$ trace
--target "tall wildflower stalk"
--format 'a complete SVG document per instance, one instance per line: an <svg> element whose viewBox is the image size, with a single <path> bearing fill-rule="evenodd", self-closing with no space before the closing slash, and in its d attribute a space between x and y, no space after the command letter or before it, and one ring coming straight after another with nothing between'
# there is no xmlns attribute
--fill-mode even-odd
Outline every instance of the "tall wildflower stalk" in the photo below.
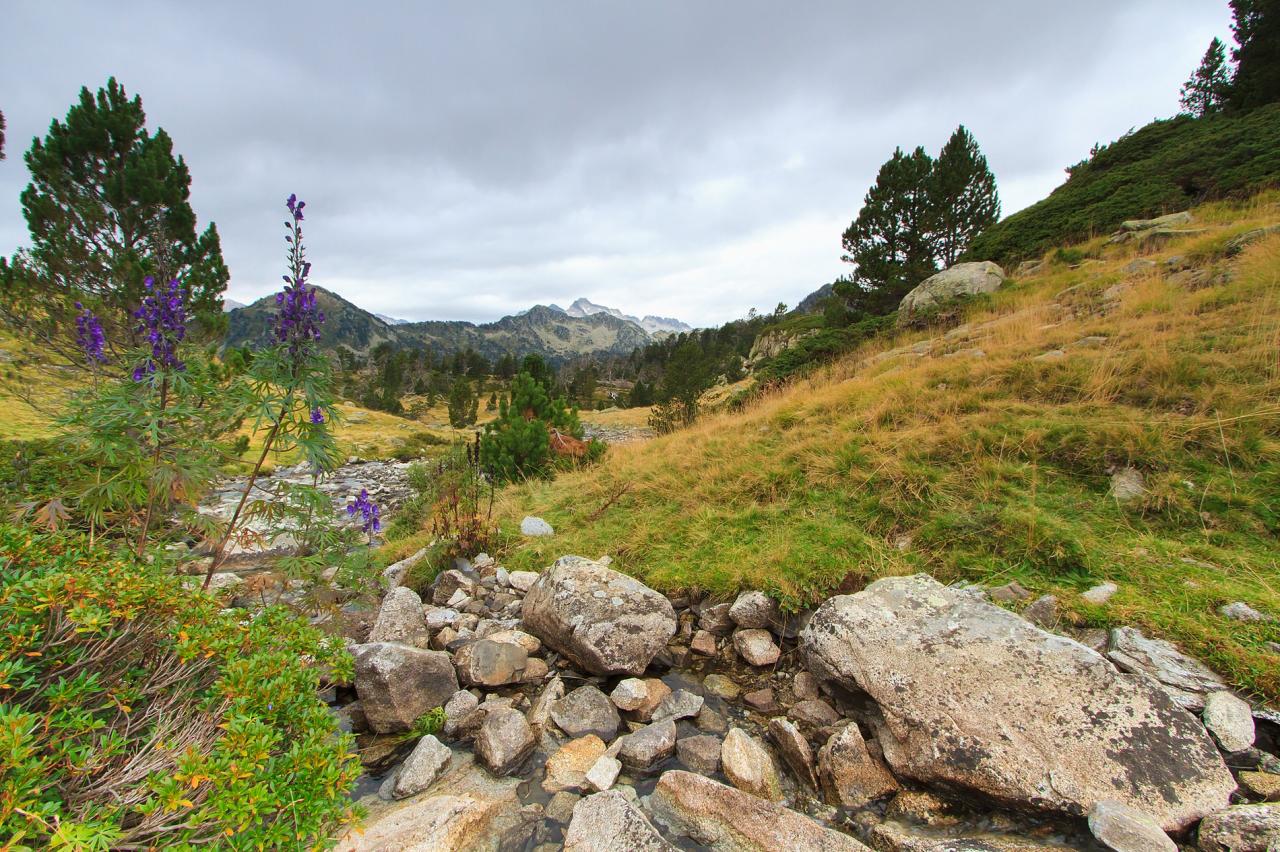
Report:
<svg viewBox="0 0 1280 852"><path fill-rule="evenodd" d="M315 288L308 284L311 269L303 244L304 203L291 194L286 203L290 218L286 220L289 273L283 276L285 285L276 298L277 309L271 318L274 346L256 355L251 370L256 413L253 434L265 431L263 443L240 498L216 546L206 574L205 587L226 558L228 549L246 515L246 507L266 460L273 451L279 453L298 449L316 473L331 470L337 463L337 451L329 426L334 414L330 366L316 346L325 318L317 303Z"/></svg>

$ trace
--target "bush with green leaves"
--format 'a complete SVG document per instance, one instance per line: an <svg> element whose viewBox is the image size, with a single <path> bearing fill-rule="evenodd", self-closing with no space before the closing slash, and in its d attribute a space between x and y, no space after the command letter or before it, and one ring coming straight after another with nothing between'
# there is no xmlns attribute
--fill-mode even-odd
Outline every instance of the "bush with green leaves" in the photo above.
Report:
<svg viewBox="0 0 1280 852"><path fill-rule="evenodd" d="M353 667L338 638L326 637L284 609L270 608L252 616L223 610L213 597L184 587L169 565L92 545L79 533L44 534L0 524L0 632L6 641L0 669L0 847L9 849L66 848L97 850L216 846L235 849L318 847L358 816L346 794L361 770L349 736L341 735L316 692L322 678L349 679Z"/></svg>
<svg viewBox="0 0 1280 852"><path fill-rule="evenodd" d="M554 428L564 434L580 439L583 433L576 411L568 406L564 399L552 396L546 384L523 370L513 379L510 394L500 401L498 418L486 425L480 446L480 460L485 471L499 482L549 476L554 468L549 429Z"/></svg>

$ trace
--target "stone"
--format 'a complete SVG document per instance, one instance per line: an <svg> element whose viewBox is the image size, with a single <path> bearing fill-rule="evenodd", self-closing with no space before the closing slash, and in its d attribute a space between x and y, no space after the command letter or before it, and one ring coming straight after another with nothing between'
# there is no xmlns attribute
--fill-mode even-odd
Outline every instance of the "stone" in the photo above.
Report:
<svg viewBox="0 0 1280 852"><path fill-rule="evenodd" d="M401 799L416 795L430 787L443 773L452 759L452 751L432 735L426 735L420 739L414 749L392 776L385 782L380 793L385 798Z"/></svg>
<svg viewBox="0 0 1280 852"><path fill-rule="evenodd" d="M711 774L719 770L722 741L719 737L709 734L680 738L676 748L677 758L686 768L701 774Z"/></svg>
<svg viewBox="0 0 1280 852"><path fill-rule="evenodd" d="M1120 231L1135 232L1170 227L1192 223L1193 217L1189 211L1182 211L1150 219L1126 220L1120 226Z"/></svg>
<svg viewBox="0 0 1280 852"><path fill-rule="evenodd" d="M485 631L480 633L482 637L496 642L505 642L519 645L530 655L537 654L541 649L541 642L537 637L517 629L503 629L491 632Z"/></svg>
<svg viewBox="0 0 1280 852"><path fill-rule="evenodd" d="M1186 709L1197 713L1203 710L1205 697L1208 693L1228 690L1224 680L1201 662L1183 654L1169 642L1146 637L1135 628L1123 627L1111 630L1106 657L1122 671L1145 676L1159 683L1175 702Z"/></svg>
<svg viewBox="0 0 1280 852"><path fill-rule="evenodd" d="M1086 628L1076 632L1075 637L1081 644L1101 655L1105 655L1109 639L1109 631L1099 628Z"/></svg>
<svg viewBox="0 0 1280 852"><path fill-rule="evenodd" d="M712 673L705 676L703 680L703 686L705 690L718 697L728 700L734 700L740 695L741 689L736 683L726 676Z"/></svg>
<svg viewBox="0 0 1280 852"><path fill-rule="evenodd" d="M1112 473L1110 494L1118 503L1127 503L1141 498L1146 494L1145 481L1141 472L1132 467L1127 467Z"/></svg>
<svg viewBox="0 0 1280 852"><path fill-rule="evenodd" d="M1224 617L1232 620L1244 622L1260 622L1269 620L1266 615L1242 601L1237 601L1220 607L1217 612Z"/></svg>
<svg viewBox="0 0 1280 852"><path fill-rule="evenodd" d="M699 614L698 625L703 630L717 636L726 636L734 630L735 623L730 614L733 605L729 603L721 603L704 607Z"/></svg>
<svg viewBox="0 0 1280 852"><path fill-rule="evenodd" d="M454 663L462 684L493 687L516 683L522 680L528 660L528 652L520 645L488 639L481 639L467 644L455 653Z"/></svg>
<svg viewBox="0 0 1280 852"><path fill-rule="evenodd" d="M705 656L714 656L717 652L717 643L714 635L707 630L699 629L693 635L690 644L690 648L692 652Z"/></svg>
<svg viewBox="0 0 1280 852"><path fill-rule="evenodd" d="M1155 271L1157 267L1156 262L1143 258L1138 258L1125 265L1122 270L1126 275L1133 276L1145 275Z"/></svg>
<svg viewBox="0 0 1280 852"><path fill-rule="evenodd" d="M1208 816L1200 824L1197 835L1199 848L1205 852L1272 852L1280 839L1280 805L1268 804L1256 804L1231 807Z"/></svg>
<svg viewBox="0 0 1280 852"><path fill-rule="evenodd" d="M1024 610L1023 614L1024 618L1045 629L1053 629L1057 625L1059 618L1057 597L1053 595L1043 595Z"/></svg>
<svg viewBox="0 0 1280 852"><path fill-rule="evenodd" d="M792 682L792 695L798 701L820 698L819 684L817 680L809 671L799 671L795 676Z"/></svg>
<svg viewBox="0 0 1280 852"><path fill-rule="evenodd" d="M743 696L744 703L749 707L759 713L766 714L777 712L778 707L773 688L765 688L747 693Z"/></svg>
<svg viewBox="0 0 1280 852"><path fill-rule="evenodd" d="M1242 771L1238 776L1240 784L1249 794L1255 797L1274 802L1280 801L1280 774L1262 771Z"/></svg>
<svg viewBox="0 0 1280 852"><path fill-rule="evenodd" d="M536 572L522 571L514 571L509 573L508 577L511 587L521 592L527 592L532 585L537 579L538 575Z"/></svg>
<svg viewBox="0 0 1280 852"><path fill-rule="evenodd" d="M565 696L565 688L562 680L557 676L547 683L534 701L527 715L528 720L531 726L540 732L545 726L550 717L552 706Z"/></svg>
<svg viewBox="0 0 1280 852"><path fill-rule="evenodd" d="M818 752L818 775L826 801L830 804L859 809L874 800L898 791L899 785L888 769L870 753L857 724L849 724L828 739Z"/></svg>
<svg viewBox="0 0 1280 852"><path fill-rule="evenodd" d="M849 836L825 827L811 818L771 801L756 797L697 774L680 770L671 770L662 775L647 801L649 809L657 822L707 848L724 852L770 852L780 849L795 852L869 852L868 848Z"/></svg>
<svg viewBox="0 0 1280 852"><path fill-rule="evenodd" d="M591 791L600 792L608 790L614 785L622 769L622 764L617 758L604 753L596 761L583 777L587 786Z"/></svg>
<svg viewBox="0 0 1280 852"><path fill-rule="evenodd" d="M1003 585L991 588L988 593L991 599L1004 603L1016 603L1033 598L1033 593L1028 590L1015 580Z"/></svg>
<svg viewBox="0 0 1280 852"><path fill-rule="evenodd" d="M957 826L962 822L956 813L957 809L954 804L927 791L901 790L893 798L885 810L886 819L901 820L934 828L948 828Z"/></svg>
<svg viewBox="0 0 1280 852"><path fill-rule="evenodd" d="M571 791L584 789L586 785L586 773L605 752L607 745L596 735L588 735L567 742L546 760L546 773L542 783L543 789L547 792Z"/></svg>
<svg viewBox="0 0 1280 852"><path fill-rule="evenodd" d="M731 728L723 741L721 752L721 767L725 775L735 787L752 795L775 801L782 798L780 781L771 756L765 746L740 728Z"/></svg>
<svg viewBox="0 0 1280 852"><path fill-rule="evenodd" d="M783 759L801 783L817 790L817 782L814 770L814 759L809 743L792 721L777 716L769 721L767 730Z"/></svg>
<svg viewBox="0 0 1280 852"><path fill-rule="evenodd" d="M1232 693L1225 691L1211 693L1206 697L1202 718L1206 727L1224 752L1233 753L1243 751L1253 746L1256 734L1252 710L1249 704Z"/></svg>
<svg viewBox="0 0 1280 852"><path fill-rule="evenodd" d="M664 840L645 815L620 791L608 791L585 797L575 805L571 822L565 834L564 852L614 852L620 850L639 852L675 852L675 847Z"/></svg>
<svg viewBox="0 0 1280 852"><path fill-rule="evenodd" d="M1104 582L1089 589L1080 595L1082 599L1091 604L1100 606L1106 604L1114 595L1118 590L1117 584L1110 582Z"/></svg>
<svg viewBox="0 0 1280 852"><path fill-rule="evenodd" d="M768 630L760 629L741 629L733 634L733 642L735 649L742 658L751 665L759 667L772 665L777 662L781 652Z"/></svg>
<svg viewBox="0 0 1280 852"><path fill-rule="evenodd" d="M416 648L396 643L378 642L356 646L354 650L355 664L355 685L371 730L378 733L391 733L409 730L418 718L434 708L443 706L459 688L453 665L447 653Z"/></svg>
<svg viewBox="0 0 1280 852"><path fill-rule="evenodd" d="M204 591L212 595L217 596L235 591L243 585L245 581L242 577L232 572L216 572L209 579L208 585Z"/></svg>
<svg viewBox="0 0 1280 852"><path fill-rule="evenodd" d="M739 594L729 609L729 616L739 628L750 629L768 629L773 625L781 621L781 612L778 603L759 591L747 591Z"/></svg>
<svg viewBox="0 0 1280 852"><path fill-rule="evenodd" d="M898 309L904 316L932 308L958 298L994 292L1004 283L1006 276L1001 267L990 261L957 264L926 279L903 298Z"/></svg>
<svg viewBox="0 0 1280 852"><path fill-rule="evenodd" d="M798 723L817 729L838 723L842 717L825 701L821 699L808 699L794 704L788 712L787 717Z"/></svg>
<svg viewBox="0 0 1280 852"><path fill-rule="evenodd" d="M527 516L521 520L520 528L521 534L527 537L542 537L554 535L554 530L552 526L544 520L538 517L532 516Z"/></svg>
<svg viewBox="0 0 1280 852"><path fill-rule="evenodd" d="M649 697L649 688L644 680L639 678L626 678L621 681L610 694L610 698L618 709L625 711L636 710L645 704Z"/></svg>
<svg viewBox="0 0 1280 852"><path fill-rule="evenodd" d="M547 818L562 824L567 824L572 817L572 812L577 803L582 797L573 793L562 791L553 795L546 807L545 813Z"/></svg>
<svg viewBox="0 0 1280 852"><path fill-rule="evenodd" d="M475 754L490 771L499 776L509 775L516 771L534 749L536 740L530 727L523 714L509 707L499 707L487 713L475 740Z"/></svg>
<svg viewBox="0 0 1280 852"><path fill-rule="evenodd" d="M663 698L653 715L655 721L667 719L676 720L694 717L701 711L704 703L704 697L683 689L679 689Z"/></svg>
<svg viewBox="0 0 1280 852"><path fill-rule="evenodd" d="M413 554L383 569L381 576L383 587L389 591L401 585L407 572L427 555L430 549L425 547L420 549Z"/></svg>
<svg viewBox="0 0 1280 852"><path fill-rule="evenodd" d="M522 615L525 629L590 673L600 675L620 674L640 675L674 635L677 627L674 611L667 599L639 581L592 561L568 555L556 561L530 588L523 602Z"/></svg>
<svg viewBox="0 0 1280 852"><path fill-rule="evenodd" d="M462 722L479 706L479 699L469 691L459 690L453 694L444 706L445 718L441 732L447 737L452 737L456 735Z"/></svg>
<svg viewBox="0 0 1280 852"><path fill-rule="evenodd" d="M544 660L537 658L528 658L521 681L523 683L539 683L545 679L549 673L549 666Z"/></svg>
<svg viewBox="0 0 1280 852"><path fill-rule="evenodd" d="M647 723L653 719L658 708L671 693L671 689L664 682L657 678L643 678L642 682L646 691L645 699L634 709L628 712L628 718L635 721Z"/></svg>
<svg viewBox="0 0 1280 852"><path fill-rule="evenodd" d="M1101 800L1094 805L1088 814L1088 826L1094 837L1108 848L1117 852L1177 852L1177 846L1150 816L1125 804L1111 800Z"/></svg>
<svg viewBox="0 0 1280 852"><path fill-rule="evenodd" d="M629 769L643 771L650 770L673 754L677 744L677 731L675 721L669 719L652 723L622 738L622 745L618 755L623 765Z"/></svg>
<svg viewBox="0 0 1280 852"><path fill-rule="evenodd" d="M595 686L585 685L570 692L551 706L550 716L559 728L571 737L576 738L592 734L607 742L613 739L621 721L613 703Z"/></svg>
<svg viewBox="0 0 1280 852"><path fill-rule="evenodd" d="M423 608L423 615L426 628L430 631L438 631L447 627L452 629L458 622L460 614L456 609L431 605Z"/></svg>
<svg viewBox="0 0 1280 852"><path fill-rule="evenodd" d="M703 708L693 720L695 726L698 730L711 733L725 733L728 729L728 722L724 715L704 704Z"/></svg>
<svg viewBox="0 0 1280 852"><path fill-rule="evenodd" d="M879 746L896 774L924 783L966 788L1021 806L1083 817L1097 800L1112 799L1152 815L1165 831L1179 831L1225 805L1236 785L1204 728L1153 683L1121 675L1100 656L1071 639L1048 633L968 591L942 585L927 575L879 579L857 594L832 597L821 606L800 639L807 668L821 678L867 694L878 706L885 722L877 728Z"/></svg>
<svg viewBox="0 0 1280 852"><path fill-rule="evenodd" d="M460 608L465 605L464 599L468 599L473 596L475 589L475 584L470 577L455 568L441 573L436 579L432 587L432 603L437 606Z"/></svg>

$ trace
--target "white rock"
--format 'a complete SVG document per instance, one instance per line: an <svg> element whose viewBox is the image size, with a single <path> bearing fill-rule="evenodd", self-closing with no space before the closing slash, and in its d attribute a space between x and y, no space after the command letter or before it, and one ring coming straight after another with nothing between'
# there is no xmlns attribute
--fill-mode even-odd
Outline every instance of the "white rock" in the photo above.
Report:
<svg viewBox="0 0 1280 852"><path fill-rule="evenodd" d="M1249 704L1228 691L1220 691L1209 694L1206 698L1202 717L1206 727L1216 740L1223 751L1230 753L1239 752L1249 748L1254 744L1256 733L1252 710Z"/></svg>
<svg viewBox="0 0 1280 852"><path fill-rule="evenodd" d="M1243 622L1259 622L1268 620L1267 616L1242 601L1237 601L1232 603L1224 605L1219 608L1219 613L1223 616L1230 619Z"/></svg>
<svg viewBox="0 0 1280 852"><path fill-rule="evenodd" d="M1176 852L1177 846L1149 815L1114 800L1102 800L1095 804L1088 815L1088 824L1091 832L1099 841L1115 852Z"/></svg>
<svg viewBox="0 0 1280 852"><path fill-rule="evenodd" d="M537 580L538 574L534 572L522 571L514 571L509 573L508 579L511 586L521 592L527 592L534 582Z"/></svg>
<svg viewBox="0 0 1280 852"><path fill-rule="evenodd" d="M620 709L626 711L636 710L647 701L649 694L648 686L643 679L633 677L624 679L617 685L610 695L611 700Z"/></svg>
<svg viewBox="0 0 1280 852"><path fill-rule="evenodd" d="M611 788L617 780L622 768L622 763L617 759L606 754L599 757L585 775L585 780L588 787L597 792L603 792Z"/></svg>
<svg viewBox="0 0 1280 852"><path fill-rule="evenodd" d="M1084 592L1081 596L1085 601L1095 605L1102 605L1108 602L1111 598L1118 590L1117 584L1110 582L1105 582L1091 588Z"/></svg>
<svg viewBox="0 0 1280 852"><path fill-rule="evenodd" d="M526 516L521 523L520 529L522 534L529 537L537 537L550 536L554 534L554 528L544 520L540 518L532 516Z"/></svg>
<svg viewBox="0 0 1280 852"><path fill-rule="evenodd" d="M409 756L383 786L381 793L384 798L403 799L417 794L429 788L446 769L452 757L452 751L432 735L426 735L420 740Z"/></svg>

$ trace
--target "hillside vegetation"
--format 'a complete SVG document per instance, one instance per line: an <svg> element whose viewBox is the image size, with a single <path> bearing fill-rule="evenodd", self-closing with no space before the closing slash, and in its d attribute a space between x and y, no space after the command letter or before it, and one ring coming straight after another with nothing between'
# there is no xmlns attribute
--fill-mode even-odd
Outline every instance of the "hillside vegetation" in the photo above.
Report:
<svg viewBox="0 0 1280 852"><path fill-rule="evenodd" d="M1142 218L1175 211L1206 200L1246 197L1274 184L1280 171L1280 104L1274 104L1243 114L1215 114L1200 118L1184 116L1154 122L1098 150L1087 160L1069 169L1071 177L1047 198L1001 221L975 239L966 254L966 259L995 261L1007 264L1038 255L1061 242L1085 239L1115 228L1125 219Z"/></svg>
<svg viewBox="0 0 1280 852"><path fill-rule="evenodd" d="M1111 246L1101 237L1046 261L1040 271L969 305L961 327L883 333L825 369L747 406L640 445L615 448L599 467L508 489L499 500L503 528L511 532L524 514L542 515L557 528L556 537L518 542L505 564L537 570L562 554L613 555L617 567L663 589L696 588L722 596L740 588L763 588L795 608L884 576L926 571L946 581L1018 582L1059 596L1067 618L1093 625L1135 624L1181 644L1260 697L1280 699L1280 655L1266 643L1280 641L1280 622L1236 623L1217 613L1219 605L1239 600L1268 613L1280 613L1280 238L1275 232L1237 251L1228 243L1245 232L1280 222L1280 193L1196 208L1196 234L1156 246ZM1110 475L1129 465L1143 472L1146 494L1125 504L1110 495ZM1121 591L1106 606L1090 606L1078 594L1104 579L1118 582ZM1068 266L1062 258L1093 257Z"/></svg>

